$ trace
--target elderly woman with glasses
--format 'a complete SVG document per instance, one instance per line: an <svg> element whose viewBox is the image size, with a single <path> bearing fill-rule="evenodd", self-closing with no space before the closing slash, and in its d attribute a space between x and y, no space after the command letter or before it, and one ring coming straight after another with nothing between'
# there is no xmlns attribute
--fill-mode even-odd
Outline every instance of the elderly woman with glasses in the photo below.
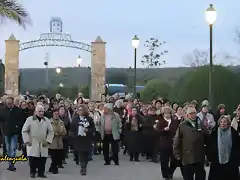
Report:
<svg viewBox="0 0 240 180"><path fill-rule="evenodd" d="M207 139L207 152L208 158L211 163L210 168L208 180L239 180L240 178L238 166L239 164L239 142L238 138L239 138L237 133L235 129L230 126L231 125L231 121L229 116L221 116L218 122L219 127L215 129Z"/></svg>

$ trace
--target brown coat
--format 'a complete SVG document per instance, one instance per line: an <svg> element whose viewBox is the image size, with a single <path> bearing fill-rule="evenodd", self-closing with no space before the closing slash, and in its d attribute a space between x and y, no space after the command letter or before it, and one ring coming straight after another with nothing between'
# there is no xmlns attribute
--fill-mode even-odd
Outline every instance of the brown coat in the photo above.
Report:
<svg viewBox="0 0 240 180"><path fill-rule="evenodd" d="M206 133L205 129L199 130L191 125L191 123L185 120L180 124L175 136L173 146L173 150L174 154L177 159L181 159L183 165L187 165L196 163L200 163L204 164L205 160L205 137Z"/></svg>
<svg viewBox="0 0 240 180"><path fill-rule="evenodd" d="M52 119L50 120L53 128L54 133L54 137L52 143L49 148L50 149L63 149L63 136L65 136L66 132L65 125L64 127L64 122L60 120L55 121Z"/></svg>

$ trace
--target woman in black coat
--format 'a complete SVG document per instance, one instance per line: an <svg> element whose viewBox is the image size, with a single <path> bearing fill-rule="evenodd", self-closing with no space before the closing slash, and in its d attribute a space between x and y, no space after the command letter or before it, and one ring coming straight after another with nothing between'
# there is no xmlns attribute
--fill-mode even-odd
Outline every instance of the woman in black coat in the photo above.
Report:
<svg viewBox="0 0 240 180"><path fill-rule="evenodd" d="M231 122L229 116L221 116L218 122L219 126L219 127L215 129L207 139L207 155L210 162L211 162L208 180L240 180L239 169L238 170L239 160L239 153L240 151L239 146L238 133L230 126Z"/></svg>
<svg viewBox="0 0 240 180"><path fill-rule="evenodd" d="M86 175L88 160L89 162L89 156L92 151L93 136L95 131L95 127L93 119L88 115L88 110L86 106L81 104L78 110L78 116L75 116L72 121L71 126L71 134L73 138L73 144L74 150L76 150L79 156L81 171L80 170L81 175Z"/></svg>
<svg viewBox="0 0 240 180"><path fill-rule="evenodd" d="M130 161L136 160L134 161L138 162L139 160L139 155L141 151L142 133L141 131L143 122L143 116L139 115L136 107L132 107L132 112L130 116L128 116L127 121L126 119L124 130L125 128L124 135L125 141L127 146L127 150L130 156Z"/></svg>

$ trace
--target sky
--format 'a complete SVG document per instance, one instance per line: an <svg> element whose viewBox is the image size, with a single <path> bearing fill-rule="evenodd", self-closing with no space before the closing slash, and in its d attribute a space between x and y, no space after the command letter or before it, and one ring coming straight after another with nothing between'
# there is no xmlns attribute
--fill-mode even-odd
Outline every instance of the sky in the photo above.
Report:
<svg viewBox="0 0 240 180"><path fill-rule="evenodd" d="M205 50L209 50L209 27L205 19L205 11L211 2L217 10L217 20L214 26L213 35L214 36L213 47L214 53L227 53L233 56L240 56L239 47L235 40L236 34L236 28L240 27L240 0L231 0L227 1L223 0L168 0L170 1L162 0L123 0L119 1L101 0L49 0L18 0L26 8L30 15L32 23L25 30L12 22L6 21L0 25L0 56L4 61L5 47L5 41L13 33L20 43L35 40L39 37L41 33L46 33L50 32L50 21L52 17L58 17L62 19L63 23L63 33L69 33L73 40L89 44L99 36L106 42L106 67L128 67L133 66L133 50L131 42L134 35L139 35L140 43L137 53L137 67L145 67L141 64L142 56L148 52L144 46L144 42L148 39L152 37L166 42L166 44L158 50L168 50L168 54L162 58L167 62L163 67L175 67L184 66L185 59L186 55L194 51L194 49ZM63 67L73 67L76 63L76 58L80 55L83 59L82 66L91 66L91 58L90 53L76 49L57 47L44 47L25 50L20 52L20 68L43 68L44 58L49 52L49 66L54 68L58 66ZM236 64L240 63L240 61L233 63Z"/></svg>

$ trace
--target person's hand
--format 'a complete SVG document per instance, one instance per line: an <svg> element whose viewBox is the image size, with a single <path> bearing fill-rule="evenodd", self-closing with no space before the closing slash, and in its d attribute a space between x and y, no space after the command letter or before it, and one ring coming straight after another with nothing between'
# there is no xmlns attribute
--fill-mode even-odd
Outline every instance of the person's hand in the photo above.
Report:
<svg viewBox="0 0 240 180"><path fill-rule="evenodd" d="M85 127L84 132L88 132L88 129L86 128Z"/></svg>
<svg viewBox="0 0 240 180"><path fill-rule="evenodd" d="M153 128L156 129L157 127L156 123L155 125L154 123Z"/></svg>
<svg viewBox="0 0 240 180"><path fill-rule="evenodd" d="M32 143L31 142L27 142L26 145L28 146L32 146Z"/></svg>
<svg viewBox="0 0 240 180"><path fill-rule="evenodd" d="M142 124L139 124L139 127L142 127Z"/></svg>
<svg viewBox="0 0 240 180"><path fill-rule="evenodd" d="M126 123L129 123L129 120L126 120Z"/></svg>
<svg viewBox="0 0 240 180"><path fill-rule="evenodd" d="M46 142L42 143L43 148L44 147L46 147L50 144L47 142Z"/></svg>
<svg viewBox="0 0 240 180"><path fill-rule="evenodd" d="M165 131L169 131L169 127L165 127L164 129Z"/></svg>

